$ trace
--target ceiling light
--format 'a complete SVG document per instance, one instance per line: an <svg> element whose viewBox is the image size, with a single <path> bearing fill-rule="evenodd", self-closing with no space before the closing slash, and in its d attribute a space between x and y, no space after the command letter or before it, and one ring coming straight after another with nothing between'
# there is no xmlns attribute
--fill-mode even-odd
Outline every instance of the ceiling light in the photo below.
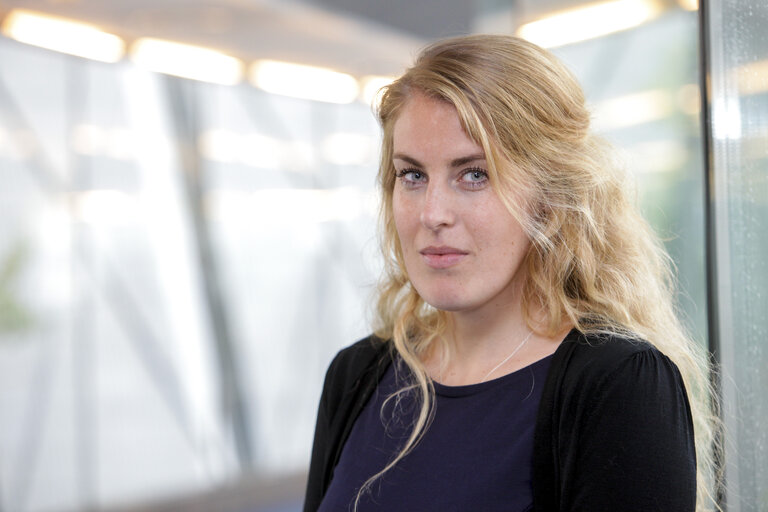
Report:
<svg viewBox="0 0 768 512"><path fill-rule="evenodd" d="M657 140L642 142L629 147L626 149L628 167L632 171L639 174L644 173L651 173L672 172L680 170L685 164L690 157L689 151L684 144L676 140Z"/></svg>
<svg viewBox="0 0 768 512"><path fill-rule="evenodd" d="M738 97L733 97L727 96L723 98L716 98L712 101L711 108L711 123L714 138L722 140L739 140L742 136L742 122L741 107Z"/></svg>
<svg viewBox="0 0 768 512"><path fill-rule="evenodd" d="M595 129L599 131L605 131L655 121L669 116L674 111L674 103L672 94L664 90L649 90L646 91L605 100L596 105L593 112Z"/></svg>
<svg viewBox="0 0 768 512"><path fill-rule="evenodd" d="M141 207L136 197L120 190L104 189L81 191L73 195L75 210L75 217L85 223L99 225L122 225L133 224L141 220Z"/></svg>
<svg viewBox="0 0 768 512"><path fill-rule="evenodd" d="M340 132L328 135L321 143L321 152L326 161L335 165L345 166L350 165L375 165L377 153L376 141L372 137L357 133L346 133Z"/></svg>
<svg viewBox="0 0 768 512"><path fill-rule="evenodd" d="M20 42L68 54L104 62L115 62L121 59L125 52L125 43L115 35L104 32L94 26L47 15L24 10L13 10L6 17L3 23L2 32L7 36Z"/></svg>
<svg viewBox="0 0 768 512"><path fill-rule="evenodd" d="M685 84L678 89L676 96L677 104L679 109L686 114L691 115L698 115L701 109L701 103L700 88L698 84Z"/></svg>
<svg viewBox="0 0 768 512"><path fill-rule="evenodd" d="M254 63L251 68L250 75L250 81L257 87L271 93L304 99L343 104L352 102L357 98L359 91L358 83L352 76L329 69L269 60L262 60Z"/></svg>
<svg viewBox="0 0 768 512"><path fill-rule="evenodd" d="M237 158L242 163L249 166L270 169L279 169L281 165L287 150L280 140L257 133L247 133L242 136L240 145L237 149Z"/></svg>
<svg viewBox="0 0 768 512"><path fill-rule="evenodd" d="M739 93L743 95L747 95L760 93L768 91L768 60L761 60L742 65L735 69L736 80L738 84Z"/></svg>
<svg viewBox="0 0 768 512"><path fill-rule="evenodd" d="M198 148L201 155L207 160L225 163L233 163L239 147L241 138L239 134L231 130L215 129L211 129L203 132L198 139Z"/></svg>
<svg viewBox="0 0 768 512"><path fill-rule="evenodd" d="M240 60L217 51L202 47L163 40L150 38L143 38L137 40L131 47L131 59L139 66L160 73L197 80L226 85L232 85L241 81L243 73L243 65Z"/></svg>
<svg viewBox="0 0 768 512"><path fill-rule="evenodd" d="M249 166L270 169L276 169L280 168L284 156L288 151L280 140L256 133L241 134L231 130L219 129L210 129L203 132L197 141L200 154L207 160L230 164L237 163Z"/></svg>
<svg viewBox="0 0 768 512"><path fill-rule="evenodd" d="M123 160L132 160L137 153L138 143L138 138L133 130L123 127L114 127L107 132L106 149L106 155L114 159Z"/></svg>
<svg viewBox="0 0 768 512"><path fill-rule="evenodd" d="M71 138L71 145L73 150L77 153L85 155L98 155L103 151L106 140L106 134L104 129L99 126L91 124L79 124L73 127Z"/></svg>
<svg viewBox="0 0 768 512"><path fill-rule="evenodd" d="M206 194L206 210L216 219L226 223L251 222L250 219L259 218L271 219L263 225L268 229L294 226L308 227L322 222L335 221L349 222L362 216L372 215L373 209L370 204L372 198L362 190L350 187L328 189L311 189L283 188L261 189L250 192L230 189L217 189Z"/></svg>
<svg viewBox="0 0 768 512"><path fill-rule="evenodd" d="M618 0L608 2L592 4L581 7L560 12L529 23L520 27L517 34L521 37L546 48L555 47L602 36L637 26L658 16L661 12L661 7L653 0Z"/></svg>
<svg viewBox="0 0 768 512"><path fill-rule="evenodd" d="M20 161L27 159L34 154L36 146L36 138L32 132L25 130L14 130L10 131L0 131L0 157L6 157L13 160Z"/></svg>

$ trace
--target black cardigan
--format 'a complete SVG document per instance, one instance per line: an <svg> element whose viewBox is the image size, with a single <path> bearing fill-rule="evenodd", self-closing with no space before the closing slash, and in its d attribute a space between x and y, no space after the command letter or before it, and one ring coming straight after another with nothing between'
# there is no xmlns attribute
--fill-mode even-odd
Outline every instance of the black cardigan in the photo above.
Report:
<svg viewBox="0 0 768 512"><path fill-rule="evenodd" d="M691 413L682 379L675 364L648 343L615 336L587 337L573 330L555 352L544 387L535 428L532 482L535 512L641 512L693 512L696 500L696 466ZM357 418L392 360L392 343L370 336L339 352L328 369L319 407L304 508L304 512L316 512L328 487L345 442Z"/></svg>

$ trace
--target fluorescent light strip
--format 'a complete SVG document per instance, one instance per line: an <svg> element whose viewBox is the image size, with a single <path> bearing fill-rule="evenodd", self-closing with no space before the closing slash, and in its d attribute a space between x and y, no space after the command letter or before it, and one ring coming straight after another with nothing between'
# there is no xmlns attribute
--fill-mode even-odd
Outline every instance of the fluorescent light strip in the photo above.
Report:
<svg viewBox="0 0 768 512"><path fill-rule="evenodd" d="M334 221L351 222L362 216L375 215L375 208L370 205L371 197L361 190L349 187L330 189L299 189L295 188L273 189L262 189L250 192L240 190L224 189L214 190L206 194L206 211L214 218L228 224L243 222L247 223L254 218L269 218L270 222L259 228L268 230L288 226L294 226L306 228L323 222Z"/></svg>
<svg viewBox="0 0 768 512"><path fill-rule="evenodd" d="M711 123L714 138L722 140L738 140L742 138L742 127L743 123L742 114L742 110L739 97L731 96L713 98L711 106Z"/></svg>
<svg viewBox="0 0 768 512"><path fill-rule="evenodd" d="M102 62L117 62L122 58L125 52L125 44L118 36L104 32L92 25L24 10L13 10L6 17L3 23L2 32L7 36L20 42L64 53Z"/></svg>
<svg viewBox="0 0 768 512"><path fill-rule="evenodd" d="M119 190L105 189L78 192L73 194L76 219L86 223L96 225L130 225L142 222L142 213L141 206L136 196L127 193Z"/></svg>
<svg viewBox="0 0 768 512"><path fill-rule="evenodd" d="M351 133L337 132L329 135L324 139L320 145L321 153L325 160L332 164L341 166L370 164L371 166L375 165L377 154L377 141L372 137L358 133Z"/></svg>
<svg viewBox="0 0 768 512"><path fill-rule="evenodd" d="M676 99L678 107L683 113L690 115L699 115L701 108L701 103L700 88L698 84L685 84L679 88L676 94Z"/></svg>
<svg viewBox="0 0 768 512"><path fill-rule="evenodd" d="M329 69L270 60L263 60L253 63L250 72L250 80L252 84L261 89L271 93L304 99L343 104L352 102L357 98L359 91L358 83L352 76Z"/></svg>
<svg viewBox="0 0 768 512"><path fill-rule="evenodd" d="M125 160L132 160L138 152L138 137L134 131L124 127L105 127L97 125L83 123L74 125L70 140L71 147L76 153L93 156L106 156L114 159Z"/></svg>
<svg viewBox="0 0 768 512"><path fill-rule="evenodd" d="M650 90L624 96L612 98L601 102L594 108L594 128L599 131L607 131L659 120L669 116L674 110L674 101L670 92L663 90Z"/></svg>
<svg viewBox="0 0 768 512"><path fill-rule="evenodd" d="M633 145L627 148L626 153L628 166L630 170L638 174L645 174L677 171L685 165L686 161L690 158L690 154L685 145L679 141L675 140L652 140Z"/></svg>
<svg viewBox="0 0 768 512"><path fill-rule="evenodd" d="M618 0L609 2L594 4L557 13L521 26L517 33L521 37L544 47L551 48L602 36L637 26L653 19L661 13L661 7L653 0Z"/></svg>
<svg viewBox="0 0 768 512"><path fill-rule="evenodd" d="M243 65L240 60L217 51L202 47L151 38L141 38L134 42L131 48L131 58L135 64L146 69L165 74L207 82L226 85L232 85L241 81L243 74Z"/></svg>
<svg viewBox="0 0 768 512"><path fill-rule="evenodd" d="M657 121L673 115L676 110L688 115L698 115L700 111L700 93L698 84L685 84L676 91L661 89L653 89L607 99L596 104L593 108L593 127L599 131L605 131Z"/></svg>
<svg viewBox="0 0 768 512"><path fill-rule="evenodd" d="M210 129L203 132L198 139L198 148L201 155L208 160L228 164L239 164L266 169L280 169L293 172L313 172L313 147L308 143L293 141L284 141L257 133L238 133L232 130L220 129Z"/></svg>
<svg viewBox="0 0 768 512"><path fill-rule="evenodd" d="M14 160L21 161L26 159L34 153L35 147L35 139L32 134L24 130L6 131L0 125L0 158L5 157Z"/></svg>
<svg viewBox="0 0 768 512"><path fill-rule="evenodd" d="M757 94L768 91L768 60L762 60L746 64L740 66L734 70L739 89L739 93L743 95Z"/></svg>

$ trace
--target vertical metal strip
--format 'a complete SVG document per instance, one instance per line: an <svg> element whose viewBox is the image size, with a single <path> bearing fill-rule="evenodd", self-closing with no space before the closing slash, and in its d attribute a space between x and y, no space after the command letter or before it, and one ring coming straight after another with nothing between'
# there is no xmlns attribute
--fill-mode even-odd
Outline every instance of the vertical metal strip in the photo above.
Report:
<svg viewBox="0 0 768 512"><path fill-rule="evenodd" d="M708 348L712 364L710 378L717 395L718 405L722 400L722 393L719 369L722 363L720 332L720 315L718 296L717 240L716 223L716 203L715 170L713 148L713 130L711 104L711 40L709 0L699 0L698 16L699 20L699 74L700 96L700 116L704 171L704 209L706 284L708 340ZM715 453L715 460L718 473L724 472L725 462L722 450L724 432L718 432ZM715 490L717 503L723 510L727 510L724 488L724 476ZM717 414L722 415L722 408L718 406Z"/></svg>
<svg viewBox="0 0 768 512"><path fill-rule="evenodd" d="M720 362L720 348L717 297L716 234L715 229L715 197L714 174L714 157L712 151L713 134L710 101L711 92L710 87L710 68L709 23L708 0L700 0L699 9L699 68L701 112L700 116L704 169L705 217L706 280L707 296L708 334L708 347L716 362Z"/></svg>
<svg viewBox="0 0 768 512"><path fill-rule="evenodd" d="M173 77L166 77L166 84L180 160L182 164L182 176L195 235L197 253L201 270L205 300L209 310L217 357L222 413L230 425L241 470L250 472L254 466L254 458L249 421L242 385L242 381L228 315L213 247L204 211L203 198L204 188L202 167L196 149L197 134L199 129L196 108L195 84Z"/></svg>
<svg viewBox="0 0 768 512"><path fill-rule="evenodd" d="M95 387L99 384L95 374L97 342L97 332L93 321L97 307L97 295L101 278L93 229L85 223L76 221L76 191L92 189L94 180L92 160L79 156L71 146L68 150L69 202L71 224L70 241L70 274L73 290L78 290L78 273L81 268L89 268L93 278L93 286L85 286L75 295L72 307L71 346L72 384L72 406L74 421L73 443L76 463L75 477L75 504L84 510L90 510L96 502L99 485L98 456L99 423L96 414L97 406L94 399L99 394ZM73 58L65 58L65 88L67 123L67 133L73 133L75 125L88 121L88 100L91 68L88 62Z"/></svg>

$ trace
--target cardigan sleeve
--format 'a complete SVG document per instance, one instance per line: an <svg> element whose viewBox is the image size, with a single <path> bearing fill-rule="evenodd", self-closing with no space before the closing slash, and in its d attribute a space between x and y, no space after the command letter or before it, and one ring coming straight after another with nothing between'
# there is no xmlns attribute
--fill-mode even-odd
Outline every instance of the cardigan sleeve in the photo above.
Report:
<svg viewBox="0 0 768 512"><path fill-rule="evenodd" d="M303 510L305 512L310 512L318 509L324 492L326 467L329 454L330 419L332 415L332 402L338 400L333 396L335 371L340 358L338 354L329 366L325 378L318 409L313 444Z"/></svg>
<svg viewBox="0 0 768 512"><path fill-rule="evenodd" d="M557 451L560 459L559 511L564 512L636 511L675 512L694 512L696 499L696 465L692 420L685 387L677 367L665 356L649 345L624 357L609 371L596 362L593 369L584 372L581 384L563 404L564 412L560 418L560 432Z"/></svg>
<svg viewBox="0 0 768 512"><path fill-rule="evenodd" d="M334 467L348 435L357 416L375 387L380 377L390 360L386 357L389 347L386 342L372 335L340 351L331 362L327 371L319 404L303 510L305 512L313 512L318 509L332 477Z"/></svg>

